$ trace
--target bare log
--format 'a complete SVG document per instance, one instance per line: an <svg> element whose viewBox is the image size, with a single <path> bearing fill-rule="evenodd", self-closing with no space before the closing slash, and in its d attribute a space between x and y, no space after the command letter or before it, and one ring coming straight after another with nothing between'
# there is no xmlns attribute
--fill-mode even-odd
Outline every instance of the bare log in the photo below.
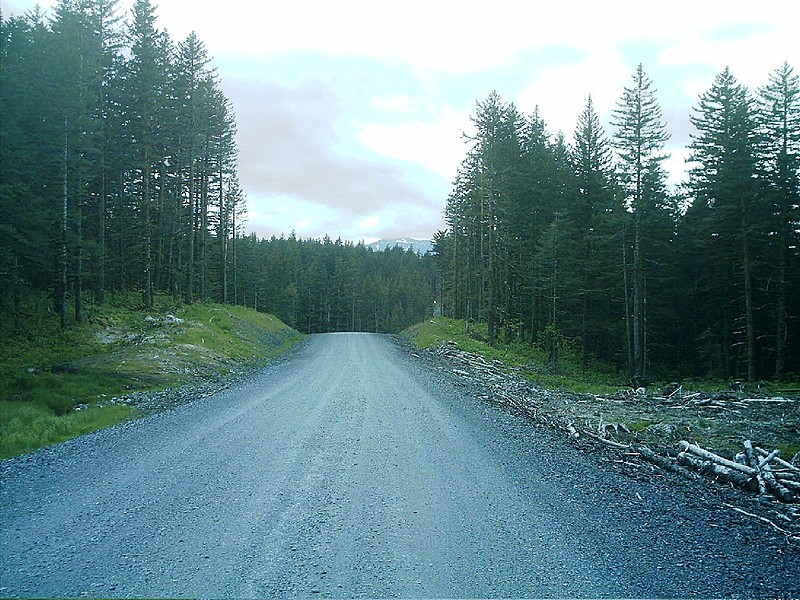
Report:
<svg viewBox="0 0 800 600"><path fill-rule="evenodd" d="M586 435L604 444L614 448L621 449L629 449L632 447L630 445L617 442L602 437L587 430L582 430Z"/></svg>
<svg viewBox="0 0 800 600"><path fill-rule="evenodd" d="M759 494L763 495L767 493L767 488L766 483L761 472L758 468L759 461L751 441L749 440L744 440L743 444L745 449L747 460L751 467L757 468L757 474L758 490Z"/></svg>
<svg viewBox="0 0 800 600"><path fill-rule="evenodd" d="M781 482L777 480L768 463L759 459L750 439L743 442L749 463L758 465L757 475L759 483L759 492L764 493L764 487L783 502L792 502L796 499L794 494ZM771 456L762 449L761 452L768 457Z"/></svg>
<svg viewBox="0 0 800 600"><path fill-rule="evenodd" d="M796 500L795 495L776 479L775 475L772 472L769 464L765 464L761 469L761 473L768 489L781 501L787 503L793 502Z"/></svg>
<svg viewBox="0 0 800 600"><path fill-rule="evenodd" d="M637 450L641 458L663 469L681 476L690 480L696 480L700 477L698 474L688 470L672 461L670 458L663 456L655 452L646 446L639 446Z"/></svg>
<svg viewBox="0 0 800 600"><path fill-rule="evenodd" d="M779 456L781 450L777 449L772 452L760 460L757 468L761 469L765 466L769 465L769 463Z"/></svg>
<svg viewBox="0 0 800 600"><path fill-rule="evenodd" d="M756 492L759 488L757 480L755 476L749 476L738 470L730 468L711 460L704 460L686 451L679 453L677 458L678 462L683 465L697 470L706 475L715 477L734 484L745 489Z"/></svg>
<svg viewBox="0 0 800 600"><path fill-rule="evenodd" d="M788 489L796 492L800 492L800 482L778 478L778 482Z"/></svg>
<svg viewBox="0 0 800 600"><path fill-rule="evenodd" d="M738 471L746 475L750 478L755 477L757 473L757 469L724 458L698 446L682 440L679 445L682 450L695 455L703 459L725 467L729 469Z"/></svg>
<svg viewBox="0 0 800 600"><path fill-rule="evenodd" d="M775 456L774 461L778 464L785 468L790 470L800 475L800 468L794 465L789 462L784 460L777 456ZM762 456L767 456L768 454L766 450L760 447L754 447L757 453Z"/></svg>
<svg viewBox="0 0 800 600"><path fill-rule="evenodd" d="M800 475L792 471L784 469L771 467L772 471L779 480L783 480L796 482L800 483Z"/></svg>

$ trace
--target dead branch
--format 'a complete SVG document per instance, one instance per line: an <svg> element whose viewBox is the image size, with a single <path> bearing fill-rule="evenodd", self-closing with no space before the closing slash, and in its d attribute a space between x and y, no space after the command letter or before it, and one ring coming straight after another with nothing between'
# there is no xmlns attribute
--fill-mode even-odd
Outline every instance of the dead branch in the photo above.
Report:
<svg viewBox="0 0 800 600"><path fill-rule="evenodd" d="M630 445L617 442L605 438L592 432L587 430L583 430L584 434L604 444L614 448L627 450L632 447Z"/></svg>
<svg viewBox="0 0 800 600"><path fill-rule="evenodd" d="M775 462L783 467L800 475L800 468L794 465L789 462L782 459L777 455L773 458ZM762 456L766 456L768 455L767 451L760 447L754 447L757 453Z"/></svg>
<svg viewBox="0 0 800 600"><path fill-rule="evenodd" d="M790 538L796 538L800 537L800 532L794 533L791 532L782 528L769 519L765 517L751 513L728 503L723 502L722 505L744 515L757 519L770 525L784 535Z"/></svg>

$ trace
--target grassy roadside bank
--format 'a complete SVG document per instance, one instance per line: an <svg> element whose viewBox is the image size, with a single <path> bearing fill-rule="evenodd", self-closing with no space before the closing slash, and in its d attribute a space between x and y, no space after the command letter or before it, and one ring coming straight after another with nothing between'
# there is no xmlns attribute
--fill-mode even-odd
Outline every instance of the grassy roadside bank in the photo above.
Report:
<svg viewBox="0 0 800 600"><path fill-rule="evenodd" d="M525 378L551 389L562 390L579 393L608 393L618 390L623 383L615 373L613 367L591 360L588 371L584 372L577 352L564 342L557 370L548 364L548 357L545 351L528 343L519 342L500 344L492 346L485 341L488 337L486 324L472 324L468 333L465 321L441 317L437 317L407 328L400 335L423 349L435 347L446 341L454 342L460 350L480 355L489 360L497 360L522 373Z"/></svg>
<svg viewBox="0 0 800 600"><path fill-rule="evenodd" d="M283 353L303 336L273 316L236 306L202 303L177 306L162 296L152 311L141 310L136 293L112 297L106 304L87 307L85 321L62 332L45 299L24 307L25 317L19 328L10 317L0 317L0 342L3 346L0 362L0 459L24 453L136 417L136 408L113 403L113 398L133 392L159 390L187 383L199 378L223 374L262 363Z"/></svg>
<svg viewBox="0 0 800 600"><path fill-rule="evenodd" d="M435 349L444 342L452 342L459 350L502 362L503 369L532 383L536 388L556 392L537 395L537 408L562 423L570 423L621 442L639 442L672 449L681 438L699 443L705 447L732 454L741 451L742 439L750 439L764 447L781 449L781 455L790 459L800 450L800 398L797 393L800 381L776 383L763 382L753 386L711 381L658 382L647 389L634 391L608 367L593 365L584 374L575 353L564 352L556 374L548 364L546 352L527 344L489 345L484 341L485 331L476 325L468 335L465 322L444 318L435 318L405 330L401 336L421 348Z"/></svg>

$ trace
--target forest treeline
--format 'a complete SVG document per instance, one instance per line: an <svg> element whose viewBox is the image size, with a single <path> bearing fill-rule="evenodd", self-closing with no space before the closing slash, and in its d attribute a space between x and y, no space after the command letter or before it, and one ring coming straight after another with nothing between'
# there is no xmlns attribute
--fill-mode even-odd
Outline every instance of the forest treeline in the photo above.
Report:
<svg viewBox="0 0 800 600"><path fill-rule="evenodd" d="M363 247L331 240L259 239L244 234L245 195L238 181L235 115L204 45L194 33L178 43L157 27L155 5L149 0L136 0L127 20L118 15L117 0L60 0L51 18L37 10L0 21L0 293L6 314L24 315L27 297L50 293L62 327L84 320L84 303L103 302L109 293L141 290L143 307L150 308L159 292L182 302L202 300L247 304L279 315L288 323L307 332L342 330L395 331L426 317L432 304L429 269L418 256L396 251L373 253Z"/></svg>
<svg viewBox="0 0 800 600"><path fill-rule="evenodd" d="M788 63L770 74L763 87L751 94L726 67L701 96L691 115L690 170L688 180L677 192L669 190L663 163L668 135L654 86L640 65L620 95L607 136L589 97L571 139L549 133L538 110L527 116L494 92L476 105L473 136L446 204L446 229L434 237L444 314L488 324L489 340L528 340L545 346L555 367L562 349L570 343L586 364L593 356L615 365L638 384L652 377L696 375L746 379L779 378L800 370L800 217L798 186L800 162L800 83Z"/></svg>
<svg viewBox="0 0 800 600"><path fill-rule="evenodd" d="M433 308L436 275L432 256L423 257L412 251L396 247L377 252L361 243L355 244L326 236L321 240L299 240L292 234L287 237L258 239L254 234L237 241L237 260L248 264L248 270L241 274L237 302L274 314L296 329L310 333L357 331L395 333L430 316Z"/></svg>
<svg viewBox="0 0 800 600"><path fill-rule="evenodd" d="M652 81L640 66L622 92L607 135L589 99L571 138L549 132L538 110L527 116L494 92L476 105L474 134L445 206L446 230L436 233L434 256L422 257L396 249L380 253L342 240L300 240L294 235L266 240L244 232L245 194L238 182L235 116L204 44L193 33L177 43L158 27L152 0L135 0L129 19L119 17L116 0L60 0L51 18L38 11L0 20L0 297L6 314L24 315L25 298L48 293L63 328L84 319L84 302L102 302L109 293L140 291L145 308L161 293L183 302L206 300L243 304L274 313L301 331L396 331L430 315L436 297L445 315L488 324L489 341L521 341L547 348L554 369L567 346L577 350L587 367L592 357L615 365L637 383L656 377L691 375L760 379L800 372L800 299L800 82L789 64L778 67L754 93L742 86L727 68L717 76L692 111L689 179L676 191L669 189L663 164L668 137Z"/></svg>

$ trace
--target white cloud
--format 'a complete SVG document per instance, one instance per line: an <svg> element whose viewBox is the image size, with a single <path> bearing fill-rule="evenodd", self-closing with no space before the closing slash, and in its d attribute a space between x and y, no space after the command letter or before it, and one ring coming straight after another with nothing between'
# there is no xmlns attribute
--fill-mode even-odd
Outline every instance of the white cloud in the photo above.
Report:
<svg viewBox="0 0 800 600"><path fill-rule="evenodd" d="M405 94L390 96L382 97L376 97L371 100L374 106L382 110L394 113L408 114L412 112L414 103L411 97Z"/></svg>
<svg viewBox="0 0 800 600"><path fill-rule="evenodd" d="M604 117L614 109L624 87L629 84L634 67L627 65L623 56L619 51L606 50L588 56L585 60L570 65L543 69L540 76L516 95L515 102L526 113L531 113L538 104L541 117L552 134L561 129L569 142L577 124L578 118L585 108L588 97L591 93L596 112L603 122L608 121Z"/></svg>
<svg viewBox="0 0 800 600"><path fill-rule="evenodd" d="M800 53L796 34L792 34L787 30L752 35L743 38L716 40L697 35L681 40L665 49L659 56L659 62L664 65L677 66L701 65L713 67L717 73L729 65L733 75L741 82L748 86L755 87L765 84L768 73L787 60L797 59ZM710 87L710 80L702 91Z"/></svg>
<svg viewBox="0 0 800 600"><path fill-rule="evenodd" d="M468 114L456 111L446 106L438 121L434 122L408 122L397 125L390 125L382 123L372 123L361 125L359 137L363 144L373 151L384 156L420 164L450 181L455 177L457 168L465 154L465 145L460 133L468 126L469 120Z"/></svg>
<svg viewBox="0 0 800 600"><path fill-rule="evenodd" d="M664 161L663 166L669 174L668 182L671 187L686 181L688 177L688 169L687 160L691 151L688 147L684 146L672 147L668 149L670 156Z"/></svg>
<svg viewBox="0 0 800 600"><path fill-rule="evenodd" d="M374 215L370 215L359 222L359 228L371 231L380 226L380 220L378 216Z"/></svg>
<svg viewBox="0 0 800 600"><path fill-rule="evenodd" d="M322 204L299 200L295 197L282 195L263 196L256 194L248 194L248 217L247 227L263 236L294 231L301 237L305 235L317 236L319 231L323 231L337 220L338 214L333 210Z"/></svg>

